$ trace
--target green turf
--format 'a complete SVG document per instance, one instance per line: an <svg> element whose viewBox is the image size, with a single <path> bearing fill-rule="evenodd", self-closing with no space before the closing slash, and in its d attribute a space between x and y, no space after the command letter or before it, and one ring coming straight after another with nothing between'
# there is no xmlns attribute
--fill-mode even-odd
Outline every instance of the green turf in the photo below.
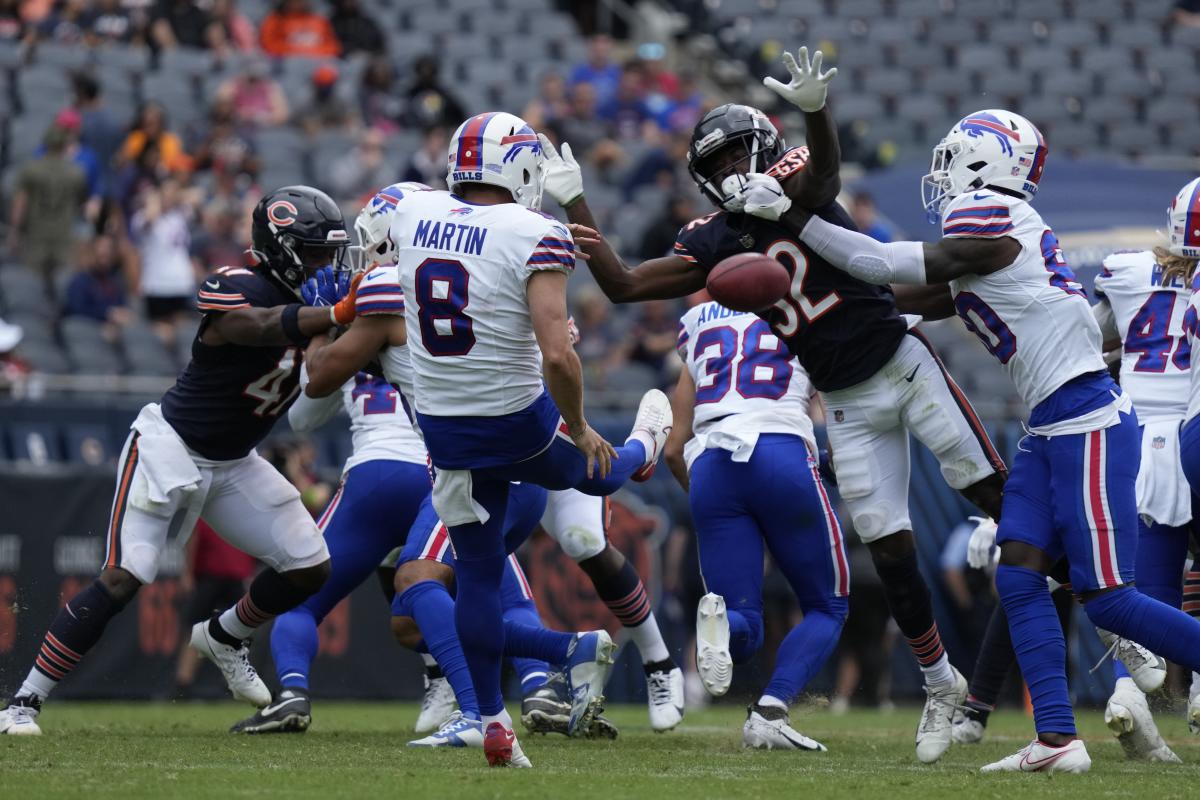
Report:
<svg viewBox="0 0 1200 800"><path fill-rule="evenodd" d="M1016 750L1029 737L1030 720L1014 712L994 716L986 745L953 748L937 766L916 763L911 740L917 709L901 709L892 713L856 712L839 718L817 709L793 712L795 726L829 746L826 754L744 751L739 734L744 713L733 707L691 712L679 730L661 736L649 732L643 708L625 707L610 710L623 732L616 742L571 741L561 737L522 736L535 770L488 770L481 751L415 751L404 747L417 711L409 704L318 703L313 728L305 735L237 737L224 732L246 709L235 704L47 704L42 738L0 737L0 798L264 797L297 798L363 797L426 798L522 797L534 800L583 797L705 800L728 797L804 799L953 797L962 800L993 798L1194 798L1200 795L1200 738L1189 735L1180 717L1162 716L1161 729L1186 764L1181 766L1127 762L1095 712L1080 717L1094 765L1088 776L977 775L978 766Z"/></svg>

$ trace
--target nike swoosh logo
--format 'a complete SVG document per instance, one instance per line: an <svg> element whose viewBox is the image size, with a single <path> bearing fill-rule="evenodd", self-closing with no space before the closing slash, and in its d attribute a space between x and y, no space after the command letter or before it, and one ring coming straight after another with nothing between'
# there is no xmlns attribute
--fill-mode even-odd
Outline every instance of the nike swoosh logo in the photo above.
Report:
<svg viewBox="0 0 1200 800"><path fill-rule="evenodd" d="M271 705L264 708L261 713L265 716L273 714L279 710L292 703L303 701L304 698L298 697L294 697L286 700L275 705Z"/></svg>
<svg viewBox="0 0 1200 800"><path fill-rule="evenodd" d="M381 276L385 273L383 270L373 270L372 272L368 273L364 280L369 281Z"/></svg>
<svg viewBox="0 0 1200 800"><path fill-rule="evenodd" d="M915 375L919 369L919 365L914 367L913 371L905 378L906 381L911 383L914 379Z"/></svg>
<svg viewBox="0 0 1200 800"><path fill-rule="evenodd" d="M1022 759L1023 765L1028 765L1032 767L1036 770L1049 765L1068 753L1064 746L1063 750L1057 752L1046 758L1038 760L1031 760L1028 753Z"/></svg>
<svg viewBox="0 0 1200 800"><path fill-rule="evenodd" d="M217 281L206 281L205 285L210 288L215 289L220 288L220 283Z"/></svg>
<svg viewBox="0 0 1200 800"><path fill-rule="evenodd" d="M979 200L984 199L988 196L986 193L982 194L977 193L973 195L973 199L975 200Z"/></svg>

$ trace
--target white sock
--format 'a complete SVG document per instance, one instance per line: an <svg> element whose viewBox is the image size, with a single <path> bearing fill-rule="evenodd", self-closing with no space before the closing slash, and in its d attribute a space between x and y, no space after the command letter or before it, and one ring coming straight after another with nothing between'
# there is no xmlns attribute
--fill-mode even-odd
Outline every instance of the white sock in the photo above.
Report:
<svg viewBox="0 0 1200 800"><path fill-rule="evenodd" d="M1141 690L1137 688L1136 684L1131 677L1126 676L1117 679L1115 683L1114 692L1122 687L1132 689L1140 693Z"/></svg>
<svg viewBox="0 0 1200 800"><path fill-rule="evenodd" d="M225 610L219 617L218 623L223 630L231 636L239 640L245 640L251 638L257 629L249 626L242 622L236 611L237 606L236 604Z"/></svg>
<svg viewBox="0 0 1200 800"><path fill-rule="evenodd" d="M503 709L499 715L481 715L482 726L485 732L490 723L497 722L502 724L507 730L513 730L513 724L512 719L506 709Z"/></svg>
<svg viewBox="0 0 1200 800"><path fill-rule="evenodd" d="M640 653L644 664L669 660L670 656L652 611L641 624L626 628L638 649Z"/></svg>
<svg viewBox="0 0 1200 800"><path fill-rule="evenodd" d="M947 655L943 654L937 661L928 666L920 666L925 679L926 685L930 687L940 686L950 684L954 682L954 675Z"/></svg>
<svg viewBox="0 0 1200 800"><path fill-rule="evenodd" d="M757 701L757 705L762 706L778 707L786 711L788 707L787 703L783 700L763 693Z"/></svg>
<svg viewBox="0 0 1200 800"><path fill-rule="evenodd" d="M433 655L429 653L420 653L424 666L429 667L435 667L439 665Z"/></svg>
<svg viewBox="0 0 1200 800"><path fill-rule="evenodd" d="M17 694L21 696L35 696L44 701L58 683L42 673L35 668L32 668Z"/></svg>
<svg viewBox="0 0 1200 800"><path fill-rule="evenodd" d="M645 451L645 457L644 464L649 464L655 458L655 440L647 431L637 430L632 432L626 440L626 444L630 441L637 441L643 444Z"/></svg>

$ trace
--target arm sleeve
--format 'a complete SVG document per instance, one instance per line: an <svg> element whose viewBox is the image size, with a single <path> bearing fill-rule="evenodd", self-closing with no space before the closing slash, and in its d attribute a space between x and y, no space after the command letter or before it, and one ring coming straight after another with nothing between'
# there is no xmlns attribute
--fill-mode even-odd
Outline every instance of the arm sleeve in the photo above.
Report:
<svg viewBox="0 0 1200 800"><path fill-rule="evenodd" d="M880 285L893 283L914 284L926 284L926 276L923 246L920 242L881 243L868 236L830 223L814 215L800 233L801 239L818 255L837 268L865 282Z"/></svg>
<svg viewBox="0 0 1200 800"><path fill-rule="evenodd" d="M320 398L309 397L304 391L309 379L306 367L302 365L300 383L301 390L296 400L288 410L288 421L294 432L308 432L319 428L336 414L342 402L342 391L336 391L327 396Z"/></svg>

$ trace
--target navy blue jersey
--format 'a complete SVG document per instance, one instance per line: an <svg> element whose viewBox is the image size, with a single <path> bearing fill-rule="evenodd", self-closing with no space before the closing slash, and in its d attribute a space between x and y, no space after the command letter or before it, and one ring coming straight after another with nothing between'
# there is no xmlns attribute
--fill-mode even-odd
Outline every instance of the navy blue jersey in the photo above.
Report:
<svg viewBox="0 0 1200 800"><path fill-rule="evenodd" d="M259 272L247 268L225 267L209 276L198 292L198 307L205 316L193 343L191 360L161 401L163 415L189 448L208 459L227 460L245 457L269 432L277 418L285 412L298 395L300 366L304 357L296 345L269 346L207 345L200 338L214 315L241 308L273 307L297 302L295 296Z"/></svg>
<svg viewBox="0 0 1200 800"><path fill-rule="evenodd" d="M814 386L821 391L841 390L870 378L896 353L908 326L897 310L891 288L865 283L828 264L780 224L747 215L719 211L693 221L679 231L674 253L707 272L725 258L753 250L781 261L793 277L789 295L759 315L770 324L807 371ZM857 230L846 211L834 202L816 212L822 219L852 230ZM795 149L784 156L771 171L782 178L796 162L803 164Z"/></svg>

